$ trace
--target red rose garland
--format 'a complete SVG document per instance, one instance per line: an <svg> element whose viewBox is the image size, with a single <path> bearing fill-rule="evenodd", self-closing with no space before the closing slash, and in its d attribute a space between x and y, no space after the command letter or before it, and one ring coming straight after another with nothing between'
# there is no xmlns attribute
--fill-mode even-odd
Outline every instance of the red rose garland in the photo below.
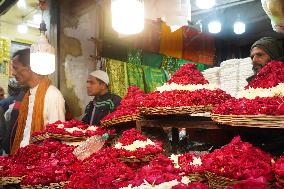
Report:
<svg viewBox="0 0 284 189"><path fill-rule="evenodd" d="M260 71L256 76L245 88L248 89L249 87L256 88L268 88L273 87L279 84L280 83L284 83L284 63L280 61L273 61L268 63L260 70Z"/></svg>
<svg viewBox="0 0 284 189"><path fill-rule="evenodd" d="M101 122L112 119L121 117L122 116L130 115L134 115L139 113L139 108L141 105L141 103L145 96L145 94L140 88L135 86L132 86L128 88L128 91L126 95L121 101L120 105L117 107L115 111L109 114L102 119Z"/></svg>

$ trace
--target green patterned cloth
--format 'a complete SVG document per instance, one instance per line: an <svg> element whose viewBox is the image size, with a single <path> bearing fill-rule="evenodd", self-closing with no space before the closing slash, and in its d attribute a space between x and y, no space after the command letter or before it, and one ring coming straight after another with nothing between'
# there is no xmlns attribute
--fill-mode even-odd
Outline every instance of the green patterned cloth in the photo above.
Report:
<svg viewBox="0 0 284 189"><path fill-rule="evenodd" d="M129 63L137 65L141 65L142 63L142 50L140 49L129 49L128 54L128 59L127 63Z"/></svg>
<svg viewBox="0 0 284 189"><path fill-rule="evenodd" d="M145 92L148 93L154 91L156 88L161 86L169 79L167 75L163 69L153 68L149 66L143 66L144 77L145 85Z"/></svg>
<svg viewBox="0 0 284 189"><path fill-rule="evenodd" d="M168 71L170 73L168 74L173 74L178 68L179 70L178 59L173 57L168 56L164 56L163 59L161 68Z"/></svg>
<svg viewBox="0 0 284 189"><path fill-rule="evenodd" d="M143 91L145 91L143 76L143 71L142 66L139 65L131 64L128 63L127 66L127 70L128 82L129 86L137 86Z"/></svg>
<svg viewBox="0 0 284 189"><path fill-rule="evenodd" d="M143 65L150 66L156 68L160 68L163 60L163 55L158 54L156 53L152 53L143 51L142 55L143 61Z"/></svg>
<svg viewBox="0 0 284 189"><path fill-rule="evenodd" d="M128 84L127 72L126 63L124 62L119 61L111 59L108 59L107 62L106 66L106 70L109 76L110 81L109 85L109 89L111 93L118 95L121 97L125 96L126 92L127 94Z"/></svg>

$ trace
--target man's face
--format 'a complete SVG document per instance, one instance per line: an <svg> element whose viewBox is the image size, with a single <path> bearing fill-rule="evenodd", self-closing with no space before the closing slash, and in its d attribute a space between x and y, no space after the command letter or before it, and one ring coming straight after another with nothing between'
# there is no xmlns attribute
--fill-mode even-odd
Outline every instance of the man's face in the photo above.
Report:
<svg viewBox="0 0 284 189"><path fill-rule="evenodd" d="M94 76L88 76L87 83L87 92L88 96L96 96L100 94L103 90L104 88L104 84L100 83Z"/></svg>
<svg viewBox="0 0 284 189"><path fill-rule="evenodd" d="M253 69L255 73L258 73L265 64L271 61L271 59L269 55L263 50L261 48L255 47L254 47L251 52L250 56L252 60L253 65Z"/></svg>
<svg viewBox="0 0 284 189"><path fill-rule="evenodd" d="M31 70L29 66L24 66L20 61L19 63L18 56L17 56L12 59L12 74L16 79L19 83L21 85L27 85L29 80L30 80L31 76Z"/></svg>

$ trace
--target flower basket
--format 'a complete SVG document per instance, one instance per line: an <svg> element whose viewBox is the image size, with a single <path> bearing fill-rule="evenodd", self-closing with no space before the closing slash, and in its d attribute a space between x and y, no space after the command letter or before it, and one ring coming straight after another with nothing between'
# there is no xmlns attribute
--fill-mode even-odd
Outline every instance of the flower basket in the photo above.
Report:
<svg viewBox="0 0 284 189"><path fill-rule="evenodd" d="M133 115L128 115L115 118L107 120L101 122L101 125L104 127L106 127L118 124L134 121L142 119L141 118L139 114L135 114Z"/></svg>
<svg viewBox="0 0 284 189"><path fill-rule="evenodd" d="M181 115L185 115L197 113L202 113L209 112L211 111L213 107L210 105L206 105L208 106L189 106L171 107L144 107L140 108L140 113L143 115Z"/></svg>
<svg viewBox="0 0 284 189"><path fill-rule="evenodd" d="M86 140L86 137L81 137L83 136L78 137L76 136L66 135L58 134L48 133L50 139L51 138L57 139L61 141L72 142L78 142Z"/></svg>
<svg viewBox="0 0 284 189"><path fill-rule="evenodd" d="M239 181L235 179L232 179L221 176L219 176L214 173L210 172L205 172L205 175L208 180L208 181L210 188L217 189L224 189L228 186L233 185Z"/></svg>
<svg viewBox="0 0 284 189"><path fill-rule="evenodd" d="M67 183L68 185L68 181L64 181L64 182L55 183L51 183L48 185L33 185L35 186L27 185L21 185L21 188L24 189L59 189L63 188Z"/></svg>
<svg viewBox="0 0 284 189"><path fill-rule="evenodd" d="M19 184L21 181L23 177L0 177L0 185L4 186L5 185Z"/></svg>
<svg viewBox="0 0 284 189"><path fill-rule="evenodd" d="M42 141L49 138L49 134L48 133L44 133L42 134L41 134L34 136L31 137L31 142L33 143L37 142Z"/></svg>
<svg viewBox="0 0 284 189"><path fill-rule="evenodd" d="M196 172L194 173L189 174L185 177L188 177L191 182L202 182L207 181L207 176L206 178L205 173L201 172Z"/></svg>
<svg viewBox="0 0 284 189"><path fill-rule="evenodd" d="M157 157L157 155L146 155L146 156L138 158L134 156L128 157L120 157L120 160L124 161L122 162L130 163L134 163L145 162L149 162Z"/></svg>
<svg viewBox="0 0 284 189"><path fill-rule="evenodd" d="M257 127L264 128L284 128L284 116L263 115L227 115L211 114L211 117L213 121L223 124L234 126Z"/></svg>

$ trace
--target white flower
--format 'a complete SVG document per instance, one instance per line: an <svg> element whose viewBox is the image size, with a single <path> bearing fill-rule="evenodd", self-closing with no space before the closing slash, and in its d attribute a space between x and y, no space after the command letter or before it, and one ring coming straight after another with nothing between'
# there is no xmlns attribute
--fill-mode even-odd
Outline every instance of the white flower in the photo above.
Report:
<svg viewBox="0 0 284 189"><path fill-rule="evenodd" d="M193 156L193 161L189 163L191 164L189 165L196 165L201 166L202 164L201 158L199 156L198 158L194 157Z"/></svg>
<svg viewBox="0 0 284 189"><path fill-rule="evenodd" d="M178 163L178 159L180 155L171 154L170 158L173 162L175 168L180 168L179 164Z"/></svg>
<svg viewBox="0 0 284 189"><path fill-rule="evenodd" d="M128 145L125 145L125 146L118 142L115 146L115 148L119 149L123 149L131 151L135 151L138 148L146 148L147 145L155 145L155 143L149 139L148 139L145 141L135 140L132 144Z"/></svg>

